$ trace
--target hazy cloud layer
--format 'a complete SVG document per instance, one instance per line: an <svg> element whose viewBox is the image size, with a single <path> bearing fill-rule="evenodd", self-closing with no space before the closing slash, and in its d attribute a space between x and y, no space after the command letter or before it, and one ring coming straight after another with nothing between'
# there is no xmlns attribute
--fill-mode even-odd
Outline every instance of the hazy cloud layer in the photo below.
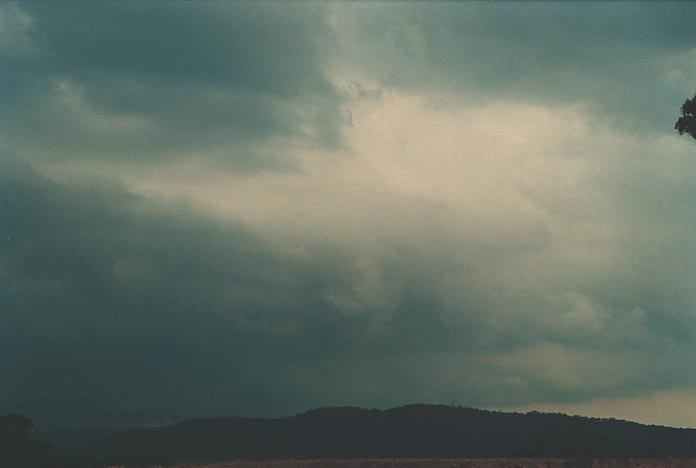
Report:
<svg viewBox="0 0 696 468"><path fill-rule="evenodd" d="M339 144L341 116L337 108L337 93L324 77L320 46L331 40L320 5L226 4L83 3L61 2L54 4L5 5L2 10L8 33L2 81L6 113L0 123L7 145L33 158L70 160L108 158L142 164L162 159L171 163L182 156L210 159L212 152L220 164L242 168L274 166L282 161L282 154L263 154L263 150L249 146L250 139L257 144L274 137L305 139L328 146Z"/></svg>
<svg viewBox="0 0 696 468"><path fill-rule="evenodd" d="M671 131L680 103L696 89L696 36L691 25L696 9L687 3L623 4L484 4L70 3L36 3L0 5L0 143L4 148L0 162L0 411L19 411L51 423L152 423L202 415L272 415L324 405L385 406L418 401L492 407L545 408L602 414L616 401L619 415L657 422L655 412L670 394L683 404L696 405L696 338L694 246L696 187L696 146ZM664 422L694 425L671 414Z"/></svg>

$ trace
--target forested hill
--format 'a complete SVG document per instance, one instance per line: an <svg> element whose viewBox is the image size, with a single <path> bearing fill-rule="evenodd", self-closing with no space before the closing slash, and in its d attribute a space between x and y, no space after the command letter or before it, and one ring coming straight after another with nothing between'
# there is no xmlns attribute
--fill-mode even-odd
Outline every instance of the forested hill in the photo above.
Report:
<svg viewBox="0 0 696 468"><path fill-rule="evenodd" d="M696 456L696 430L644 425L612 419L600 419L534 412L525 414L497 412L460 407L421 405L411 405L386 410L364 409L349 407L317 409L286 418L266 419L234 417L191 420L160 428L124 431L101 439L89 445L90 453L101 458L132 458L168 461L194 461L246 458L374 458L380 457L411 458L580 457L623 457Z"/></svg>

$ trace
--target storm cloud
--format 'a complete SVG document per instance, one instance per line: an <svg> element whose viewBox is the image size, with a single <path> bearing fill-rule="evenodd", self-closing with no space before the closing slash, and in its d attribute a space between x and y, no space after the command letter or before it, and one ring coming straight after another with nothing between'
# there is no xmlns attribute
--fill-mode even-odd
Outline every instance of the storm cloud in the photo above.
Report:
<svg viewBox="0 0 696 468"><path fill-rule="evenodd" d="M681 406L696 405L696 306L693 232L696 225L696 146L672 130L680 104L696 90L696 9L687 3L581 4L122 3L32 2L0 4L0 343L0 410L23 413L50 424L152 424L205 415L280 415L324 405L386 406L428 401L496 408L548 408L691 426L690 414L663 403L668 394Z"/></svg>

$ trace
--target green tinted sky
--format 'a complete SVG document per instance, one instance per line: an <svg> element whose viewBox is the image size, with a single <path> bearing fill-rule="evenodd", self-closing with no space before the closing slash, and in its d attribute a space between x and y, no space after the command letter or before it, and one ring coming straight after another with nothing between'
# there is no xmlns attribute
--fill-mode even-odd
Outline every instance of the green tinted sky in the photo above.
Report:
<svg viewBox="0 0 696 468"><path fill-rule="evenodd" d="M696 144L672 130L680 104L696 90L696 5L688 3L482 3L4 2L0 12L0 412L21 412L47 424L149 424L205 415L280 415L323 405L389 406L420 401L498 408L544 408L696 427L696 315L694 237L696 222Z"/></svg>

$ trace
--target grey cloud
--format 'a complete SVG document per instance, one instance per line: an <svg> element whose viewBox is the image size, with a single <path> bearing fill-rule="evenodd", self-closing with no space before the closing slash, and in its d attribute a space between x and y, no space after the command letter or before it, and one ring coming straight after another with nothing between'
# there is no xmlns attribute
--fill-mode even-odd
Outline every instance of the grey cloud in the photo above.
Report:
<svg viewBox="0 0 696 468"><path fill-rule="evenodd" d="M681 2L659 2L634 5L615 3L603 4L547 3L500 5L480 3L443 4L369 5L347 9L339 28L358 29L350 38L359 38L347 47L346 60L353 61L386 84L420 88L445 87L468 90L468 100L512 98L542 102L571 102L594 106L608 114L607 124L664 132L671 131L674 109L692 90L694 83L686 77L690 72L688 60L672 58L696 48L696 36L691 25L696 10L693 5Z"/></svg>
<svg viewBox="0 0 696 468"><path fill-rule="evenodd" d="M370 332L369 316L345 314L325 300L325 291L351 287L352 275L343 273L341 265L349 263L349 253L325 252L317 246L309 260L295 258L265 244L241 224L216 222L189 209L129 194L119 185L71 188L45 178L14 158L3 158L2 169L4 238L0 252L0 276L3 280L2 348L3 410L21 411L50 422L132 422L211 414L273 414L313 406L303 388L314 384L319 374L305 381L285 381L292 366L311 367L322 361L338 368L346 357L382 355L401 348L400 355L434 345L429 336L437 332L438 322L423 318L409 325L424 302L405 308L394 336L386 341Z"/></svg>
<svg viewBox="0 0 696 468"><path fill-rule="evenodd" d="M94 5L67 3L48 5L32 4L27 11L34 19L35 38L43 47L49 66L53 57L57 70L81 76L102 72L145 78L155 76L165 80L216 84L280 96L293 96L307 90L330 92L318 64L318 40L326 34L322 7L243 3L232 6L223 3L160 5L130 3L107 2ZM126 104L117 100L112 104Z"/></svg>
<svg viewBox="0 0 696 468"><path fill-rule="evenodd" d="M5 157L2 168L4 234L0 262L3 289L2 340L3 410L22 411L49 422L92 423L96 420L118 423L151 422L210 414L280 414L323 404L389 405L416 401L447 402L476 405L521 404L537 401L577 401L595 396L632 394L641 390L691 384L691 343L669 334L623 335L615 328L628 326L627 311L606 311L613 320L581 336L594 311L574 311L574 297L561 306L515 290L497 300L504 288L496 274L486 275L487 266L468 262L463 269L480 272L478 277L462 275L457 260L427 255L410 245L394 246L393 254L372 258L384 283L398 285L387 316L380 318L382 301L365 300L363 263L339 246L307 245L309 255L298 257L266 243L241 224L217 221L188 208L127 193L119 184L71 188L40 176L23 163ZM449 304L441 289L443 277L458 274L458 289L465 300ZM347 310L327 299L327 292L358 302ZM632 303L648 304L652 290L633 298Z"/></svg>
<svg viewBox="0 0 696 468"><path fill-rule="evenodd" d="M452 92L453 99L504 100L538 103L575 102L602 110L592 114L624 130L630 126L668 132L689 80L665 78L664 60L694 49L693 6L684 3L548 5L429 4L117 3L36 3L0 7L11 27L0 32L1 139L20 156L0 160L0 409L60 422L140 422L225 414L281 414L321 405L353 404L386 406L417 401L486 406L580 401L695 385L691 240L694 229L692 159L668 141L624 147L604 153L600 125L583 133L600 141L594 145L578 143L564 157L577 159L595 171L584 179L573 172L579 168L540 158L541 176L531 171L518 188L512 176L501 199L490 196L498 183L476 186L474 179L485 158L466 153L440 168L437 153L429 161L433 174L415 174L414 180L453 171L451 178L424 180L419 195L409 195L409 168L398 164L403 154L343 174L338 166L311 168L326 177L314 187L310 176L294 181L258 178L291 200L265 208L264 192L253 186L245 199L277 215L281 206L312 219L269 220L270 228L285 234L283 223L297 222L300 241L271 242L262 229L202 213L200 206L133 193L117 180L71 177L71 170L86 161L133 163L122 175L124 183L146 165L152 173L177 162L232 166L235 171L288 167L285 144L265 146L278 137L326 149L343 145L340 105L388 96L368 83L348 82L341 97L323 73L343 60L389 90ZM425 200L439 182L468 184L473 200L457 206ZM405 173L385 189L366 175L394 168ZM61 180L42 175L48 161L60 167ZM562 184L568 181L586 186L567 195ZM493 133L471 142L486 150ZM366 146L378 146L383 133L375 132ZM504 195L519 197L524 203L505 204ZM462 167L474 175L454 181ZM541 179L562 175L550 188ZM495 164L481 175L495 180ZM564 226L561 236L551 224Z"/></svg>
<svg viewBox="0 0 696 468"><path fill-rule="evenodd" d="M321 146L339 146L342 120L338 107L340 98L324 76L323 48L330 40L321 5L223 4L159 4L59 2L55 4L31 3L18 7L29 18L33 52L6 56L2 81L6 105L0 123L5 133L5 144L22 154L40 158L108 158L135 161L217 149L225 154L220 163L242 168L277 167L283 154L267 157L243 146L246 141L258 142L274 136L297 137Z"/></svg>

